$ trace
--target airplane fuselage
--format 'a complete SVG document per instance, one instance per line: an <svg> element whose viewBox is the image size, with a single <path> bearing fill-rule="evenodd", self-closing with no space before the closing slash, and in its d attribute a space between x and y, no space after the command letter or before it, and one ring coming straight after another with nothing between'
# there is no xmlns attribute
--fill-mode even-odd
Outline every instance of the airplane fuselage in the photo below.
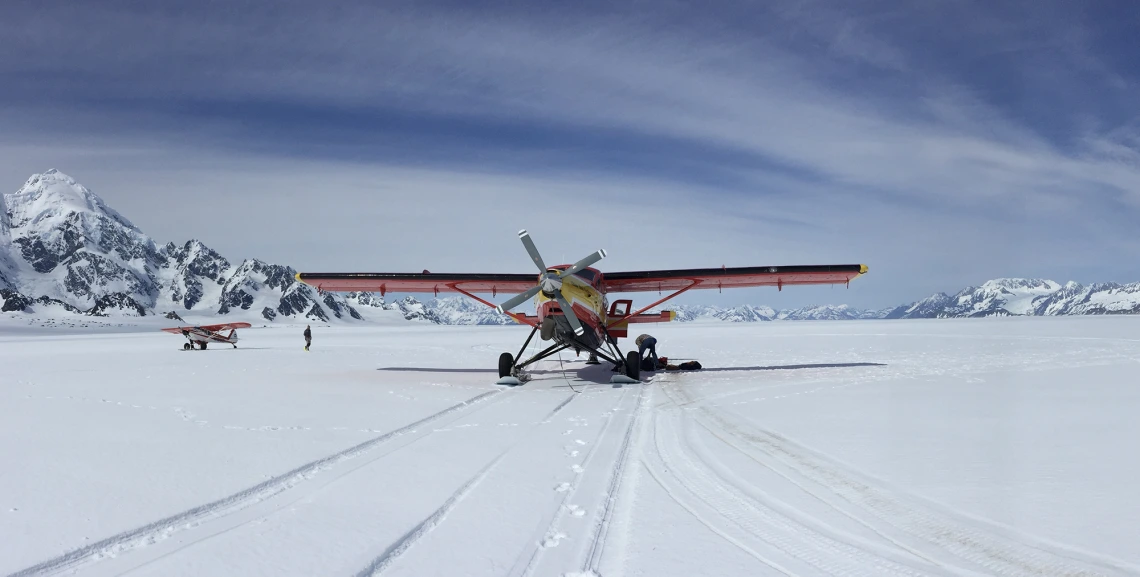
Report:
<svg viewBox="0 0 1140 577"><path fill-rule="evenodd" d="M536 310L540 327L545 323L553 323L552 335L553 340L581 348L596 349L601 347L606 340L607 308L608 304L605 296L597 285L597 280L601 278L600 272L591 268L585 268L575 274L562 277L561 295L573 308L574 312L585 330L581 336L575 334L560 305L554 297L540 292L535 297ZM548 268L550 270L565 270L569 265L561 265Z"/></svg>

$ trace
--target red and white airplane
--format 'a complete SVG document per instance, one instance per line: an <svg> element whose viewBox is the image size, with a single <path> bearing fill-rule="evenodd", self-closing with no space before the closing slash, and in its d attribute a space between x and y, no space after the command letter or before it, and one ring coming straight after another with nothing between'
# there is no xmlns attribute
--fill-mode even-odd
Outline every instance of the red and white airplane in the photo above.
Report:
<svg viewBox="0 0 1140 577"><path fill-rule="evenodd" d="M648 310L690 290L774 286L781 290L784 286L799 285L846 284L868 271L866 265L776 266L692 269L602 273L590 266L606 256L606 251L600 250L571 265L546 266L526 230L521 230L518 235L540 274L494 274L384 273L297 273L296 279L324 291L358 291L410 293L460 293L510 316L517 322L534 328L517 355L505 351L499 358L499 377L518 377L524 367L565 349L584 350L613 364L635 381L639 378L640 362L636 350L623 355L617 345L617 338L626 337L630 323L673 321L674 313L643 314ZM657 292L673 291L666 296L634 311L630 299L609 301L609 295L626 292ZM550 346L525 361L520 358L537 331L543 341L554 341ZM516 295L497 306L474 293L511 294ZM535 302L536 316L508 311L531 299Z"/></svg>
<svg viewBox="0 0 1140 577"><path fill-rule="evenodd" d="M236 329L250 328L252 324L244 322L234 322L221 324L201 326L192 326L165 328L160 330L173 334L181 334L189 341L183 345L183 350L190 350L196 346L205 351L209 342L230 344L236 349L238 340ZM226 330L230 331L226 334L222 334Z"/></svg>

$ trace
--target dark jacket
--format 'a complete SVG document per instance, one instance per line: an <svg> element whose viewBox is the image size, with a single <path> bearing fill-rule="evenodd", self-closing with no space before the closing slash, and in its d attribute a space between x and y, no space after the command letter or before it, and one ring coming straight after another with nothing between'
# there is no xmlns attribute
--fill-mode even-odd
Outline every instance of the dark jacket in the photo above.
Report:
<svg viewBox="0 0 1140 577"><path fill-rule="evenodd" d="M306 328L304 332L304 338L307 340L311 340L311 332L310 328Z"/></svg>

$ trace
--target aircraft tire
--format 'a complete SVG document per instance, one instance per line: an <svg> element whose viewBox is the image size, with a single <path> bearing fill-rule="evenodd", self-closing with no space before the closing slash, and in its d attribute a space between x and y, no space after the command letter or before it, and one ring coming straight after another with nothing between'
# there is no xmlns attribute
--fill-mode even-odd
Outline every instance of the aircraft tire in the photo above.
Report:
<svg viewBox="0 0 1140 577"><path fill-rule="evenodd" d="M202 350L206 350L207 346L207 343L203 341L203 342L200 343L200 349Z"/></svg>
<svg viewBox="0 0 1140 577"><path fill-rule="evenodd" d="M183 350L190 350L193 348L192 347L191 343L187 343L189 342L183 344Z"/></svg>
<svg viewBox="0 0 1140 577"><path fill-rule="evenodd" d="M625 370L625 374L630 378L636 380L640 380L640 356L638 352L632 351L628 351L626 355Z"/></svg>
<svg viewBox="0 0 1140 577"><path fill-rule="evenodd" d="M514 356L507 352L505 352L500 355L498 365L499 378L510 376L514 365Z"/></svg>

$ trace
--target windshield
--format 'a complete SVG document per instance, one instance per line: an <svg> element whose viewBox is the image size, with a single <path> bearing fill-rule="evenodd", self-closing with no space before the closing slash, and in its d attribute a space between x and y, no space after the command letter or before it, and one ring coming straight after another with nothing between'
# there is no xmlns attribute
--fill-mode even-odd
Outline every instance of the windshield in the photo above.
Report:
<svg viewBox="0 0 1140 577"><path fill-rule="evenodd" d="M574 276L581 278L592 285L596 284L599 272L592 269L586 268L574 273ZM565 271L571 267L568 265L551 267L551 270Z"/></svg>

